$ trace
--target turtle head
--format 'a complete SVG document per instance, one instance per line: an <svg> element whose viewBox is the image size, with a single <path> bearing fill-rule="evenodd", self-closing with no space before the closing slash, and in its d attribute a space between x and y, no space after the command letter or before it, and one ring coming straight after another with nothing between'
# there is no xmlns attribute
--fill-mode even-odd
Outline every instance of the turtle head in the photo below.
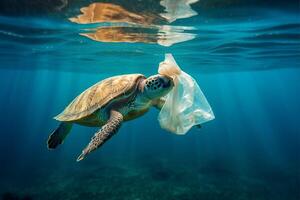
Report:
<svg viewBox="0 0 300 200"><path fill-rule="evenodd" d="M173 88L174 84L172 78L171 78L167 76L156 74L158 75L155 75L151 76L143 81L142 90L145 95L146 96L150 99L156 99L164 96Z"/></svg>

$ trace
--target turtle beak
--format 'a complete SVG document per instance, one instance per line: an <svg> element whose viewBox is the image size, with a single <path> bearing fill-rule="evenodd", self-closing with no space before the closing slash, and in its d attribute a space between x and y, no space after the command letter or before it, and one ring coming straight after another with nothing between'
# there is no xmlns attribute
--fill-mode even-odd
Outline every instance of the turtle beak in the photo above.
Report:
<svg viewBox="0 0 300 200"><path fill-rule="evenodd" d="M165 76L162 76L163 83L163 87L166 88L173 87L174 85L173 79L171 77L167 76L163 75Z"/></svg>

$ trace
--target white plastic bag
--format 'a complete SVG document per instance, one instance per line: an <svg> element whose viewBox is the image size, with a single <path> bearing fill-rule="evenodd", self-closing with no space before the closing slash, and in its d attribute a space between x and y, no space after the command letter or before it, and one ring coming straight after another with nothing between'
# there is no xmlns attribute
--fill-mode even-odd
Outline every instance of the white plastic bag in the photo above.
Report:
<svg viewBox="0 0 300 200"><path fill-rule="evenodd" d="M165 54L165 61L161 62L158 70L159 74L166 75L173 78L174 82L174 88L165 97L165 103L162 108L159 114L158 119L161 127L164 129L176 134L182 135L187 133L189 129L195 125L201 124L214 119L214 115L212 110L200 88L195 80L189 75L181 70L174 59L172 54Z"/></svg>

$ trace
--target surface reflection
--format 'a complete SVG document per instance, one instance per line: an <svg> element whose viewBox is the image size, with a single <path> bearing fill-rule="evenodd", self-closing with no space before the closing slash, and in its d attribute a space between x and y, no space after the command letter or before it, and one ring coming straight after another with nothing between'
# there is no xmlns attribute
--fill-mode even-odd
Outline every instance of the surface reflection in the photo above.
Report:
<svg viewBox="0 0 300 200"><path fill-rule="evenodd" d="M174 21L178 18L182 18L194 15L196 14L185 14L184 9L189 13L191 9L190 7L186 0L176 0L176 6L172 6L171 1L163 1L159 2L166 8L164 14L149 12L138 13L129 11L122 6L110 3L92 3L86 7L82 7L80 10L82 14L68 19L72 22L80 24L90 24L99 23L99 28L85 29L84 32L79 34L95 41L104 42L126 42L133 43L138 42L156 44L154 43L164 46L170 46L177 43L187 41L195 38L195 34L186 32L184 31L189 31L194 28L188 27L184 27L165 25ZM180 5L184 3L184 6Z"/></svg>
<svg viewBox="0 0 300 200"><path fill-rule="evenodd" d="M182 32L188 27L177 27L175 28L171 26L164 25L164 26L139 27L121 27L115 26L105 27L101 27L86 33L81 33L80 35L87 37L95 41L104 42L126 42L133 43L138 42L154 44L158 44L162 46L170 46L177 43L186 41L194 39L196 35L192 33L188 33Z"/></svg>
<svg viewBox="0 0 300 200"><path fill-rule="evenodd" d="M145 28L133 27L120 27L114 26L116 27L101 27L97 29L93 32L85 33L80 34L80 35L85 36L93 40L101 42L129 42L133 43L137 42L150 43L157 43L157 32L154 28L154 30Z"/></svg>
<svg viewBox="0 0 300 200"><path fill-rule="evenodd" d="M160 3L164 8L165 6L165 13L161 13L160 15L164 18L170 22L172 22L178 19L187 18L197 15L198 13L191 8L191 4L198 2L200 0L161 0Z"/></svg>
<svg viewBox="0 0 300 200"><path fill-rule="evenodd" d="M159 16L134 13L129 11L122 7L121 6L110 3L93 3L88 6L82 8L79 10L83 13L73 18L69 18L70 21L80 24L87 24L94 23L109 22L113 23L120 22L126 23L141 24L152 24L154 20L164 20L164 18Z"/></svg>

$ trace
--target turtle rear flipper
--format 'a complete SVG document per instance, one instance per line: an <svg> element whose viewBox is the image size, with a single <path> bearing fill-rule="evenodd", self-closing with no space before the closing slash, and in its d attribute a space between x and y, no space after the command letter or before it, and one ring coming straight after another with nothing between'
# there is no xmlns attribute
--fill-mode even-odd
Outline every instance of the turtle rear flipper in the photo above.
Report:
<svg viewBox="0 0 300 200"><path fill-rule="evenodd" d="M61 122L57 129L52 132L47 141L47 145L49 149L55 149L58 145L62 144L64 140L70 131L72 127L72 124L70 123Z"/></svg>

